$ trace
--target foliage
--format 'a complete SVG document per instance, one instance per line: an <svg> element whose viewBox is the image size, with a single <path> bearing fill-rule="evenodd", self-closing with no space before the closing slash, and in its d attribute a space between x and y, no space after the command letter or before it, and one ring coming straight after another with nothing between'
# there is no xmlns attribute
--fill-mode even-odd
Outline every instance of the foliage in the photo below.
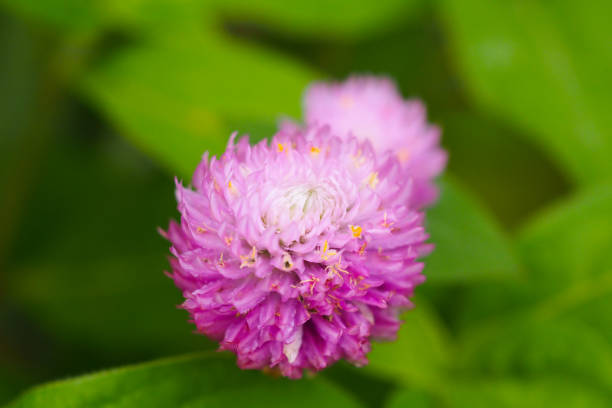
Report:
<svg viewBox="0 0 612 408"><path fill-rule="evenodd" d="M279 400L296 407L309 407L313 405L328 407L342 406L353 407L359 406L351 398L323 380L314 380L295 381L267 378L256 373L233 369L231 359L226 355L203 354L164 360L156 362L107 371L73 380L54 383L37 388L10 406L17 407L55 406L59 407L72 406L95 407L112 406L116 407L147 406L151 407L190 406L224 407L231 403L256 407L267 407ZM219 377L218 372L226 373Z"/></svg>

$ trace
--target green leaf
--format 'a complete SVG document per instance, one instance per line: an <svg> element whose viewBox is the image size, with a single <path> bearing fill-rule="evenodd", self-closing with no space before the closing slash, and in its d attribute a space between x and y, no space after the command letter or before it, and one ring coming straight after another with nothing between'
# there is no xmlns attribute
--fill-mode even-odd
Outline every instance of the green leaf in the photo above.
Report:
<svg viewBox="0 0 612 408"><path fill-rule="evenodd" d="M117 356L129 356L129 351L135 352L135 356L155 356L168 352L212 348L210 342L204 337L193 333L194 327L188 321L188 314L176 307L183 301L171 280L162 274L165 267L163 262L164 248L162 244L157 254L140 254L124 257L109 255L106 260L94 259L86 263L52 261L47 264L38 264L10 271L23 276L13 279L11 286L11 299L35 322L56 341L66 344L79 343L81 348L98 349L100 353L113 353ZM153 228L150 233L155 234Z"/></svg>
<svg viewBox="0 0 612 408"><path fill-rule="evenodd" d="M184 32L188 35L187 30L199 28L205 22L209 21L210 17L206 11L206 1L201 0L98 0L101 8L106 17L107 25L113 27L118 26L130 30L138 30L148 34L175 32Z"/></svg>
<svg viewBox="0 0 612 408"><path fill-rule="evenodd" d="M574 197L550 208L526 226L519 236L519 249L527 265L532 271L533 278L540 282L549 284L556 289L585 280L594 278L603 273L612 272L612 184L605 184L581 192Z"/></svg>
<svg viewBox="0 0 612 408"><path fill-rule="evenodd" d="M576 313L580 309L582 318L586 319L612 339L612 321L609 304L612 297L612 185L605 184L584 190L541 212L518 235L518 249L527 272L523 280L508 284L491 284L484 287L474 287L470 294L465 300L464 310L468 320L497 319L503 314L527 313L530 308L541 317L552 318L556 316Z"/></svg>
<svg viewBox="0 0 612 408"><path fill-rule="evenodd" d="M299 116L301 95L305 87L315 76L311 71L276 54L253 47L247 47L217 38L199 36L177 43L147 44L124 49L84 79L83 88L90 99L102 108L111 121L136 145L182 176L190 176L205 150L217 154L222 152L231 132L237 130L244 134L252 130L269 129L283 115ZM254 127L236 129L235 124L255 123Z"/></svg>
<svg viewBox="0 0 612 408"><path fill-rule="evenodd" d="M256 22L268 27L303 36L314 37L327 40L331 37L350 38L367 36L379 31L383 31L394 25L402 22L413 14L417 8L425 3L420 0L370 0L360 1L358 6L349 0L303 0L293 1L289 7L284 0L264 0L260 1L238 0L212 0L211 2L220 14L239 21L243 20Z"/></svg>
<svg viewBox="0 0 612 408"><path fill-rule="evenodd" d="M29 321L40 327L45 340L40 342L64 350L77 348L85 353L95 351L94 361L85 366L91 368L105 365L212 347L205 337L194 334L186 312L175 307L183 301L180 292L163 272L168 269L167 257L169 244L155 231L158 226L165 228L170 218L175 216L174 186L171 177L152 167L150 162L120 139L106 139L97 141L95 150L88 144L79 144L68 138L58 136L56 143L43 155L46 160L29 204L24 210L24 222L20 224L10 264L4 275L6 298ZM53 367L71 372L82 369L86 361L74 361L76 367ZM71 352L59 359L64 364L73 364Z"/></svg>
<svg viewBox="0 0 612 408"><path fill-rule="evenodd" d="M425 3L421 0L371 0L361 1L358 8L348 0L296 0L288 7L286 3L280 0L265 0L254 2L246 0L92 0L88 1L72 0L24 0L16 1L2 0L6 5L21 14L69 31L91 30L107 26L125 25L153 30L159 30L155 25L165 26L178 23L200 23L205 22L211 25L218 25L223 20L243 21L261 24L283 32L311 38L329 39L330 37L343 38L365 37L374 33L387 30L390 26L397 25L411 17L418 8Z"/></svg>
<svg viewBox="0 0 612 408"><path fill-rule="evenodd" d="M503 321L495 331L468 333L460 354L463 367L467 367L470 372L475 371L487 376L497 377L508 374L521 375L528 378L532 378L549 374L563 375L568 378L581 379L596 387L606 390L612 389L612 349L609 342L598 332L582 322L570 318L554 319L523 318L513 322Z"/></svg>
<svg viewBox="0 0 612 408"><path fill-rule="evenodd" d="M450 356L448 340L441 323L433 311L418 298L415 302L416 307L403 315L404 322L399 330L396 341L385 343L373 343L371 352L368 356L370 363L366 370L391 380L409 385L422 387L426 389L435 388L441 380L442 375L448 364Z"/></svg>
<svg viewBox="0 0 612 408"><path fill-rule="evenodd" d="M156 407L220 407L235 406L266 407L284 405L294 407L359 407L356 402L321 378L296 381L271 378L259 372L239 370L228 355L200 354L164 360L122 368L37 387L24 395L8 407L12 408L61 407L133 407L137 406Z"/></svg>
<svg viewBox="0 0 612 408"><path fill-rule="evenodd" d="M524 229L519 238L519 249L530 271L529 294L532 299L538 299L538 315L552 317L565 314L578 314L606 334L607 338L612 341L612 273L612 185L604 184L582 192L575 197L559 204L538 217Z"/></svg>
<svg viewBox="0 0 612 408"><path fill-rule="evenodd" d="M425 259L426 266L425 273L429 282L451 282L468 281L478 279L495 279L515 277L519 274L519 266L514 256L511 248L504 234L492 218L476 200L451 180L445 180L441 183L441 194L439 202L427 212L427 228L431 236L430 241L436 245L432 254Z"/></svg>
<svg viewBox="0 0 612 408"><path fill-rule="evenodd" d="M611 402L609 398L585 386L555 378L547 378L542 380L532 381L504 380L466 383L450 387L444 398L446 405L450 408L488 408L492 407L501 408L514 408L518 407L529 408L554 407L575 408L584 408L609 407Z"/></svg>
<svg viewBox="0 0 612 408"><path fill-rule="evenodd" d="M59 27L74 31L87 30L101 25L103 20L99 1L61 0L25 0L17 1L3 0L2 5L23 15L45 23L49 23Z"/></svg>
<svg viewBox="0 0 612 408"><path fill-rule="evenodd" d="M1 0L1 3L13 11L35 21L51 25L66 33L76 33L100 31L106 28L116 28L145 29L149 31L158 31L170 27L201 24L199 20L204 14L205 0L91 0L87 1L75 0L21 0L17 1Z"/></svg>
<svg viewBox="0 0 612 408"><path fill-rule="evenodd" d="M590 1L586 4L569 0L551 2L518 0L492 2L485 0L444 0L440 6L463 77L476 102L483 108L521 126L555 157L576 181L586 184L608 179L612 174L612 118L609 114L612 103L612 77L608 74L612 68L612 52L609 46L609 16L612 11L611 2L604 0Z"/></svg>
<svg viewBox="0 0 612 408"><path fill-rule="evenodd" d="M398 391L394 392L385 406L386 408L432 408L436 407L431 397L425 393L411 389L401 389Z"/></svg>
<svg viewBox="0 0 612 408"><path fill-rule="evenodd" d="M489 319L489 323L473 324L464 329L464 366L490 374L508 373L538 375L548 372L563 373L586 379L591 383L597 383L604 389L612 388L612 285L612 189L608 184L584 191L544 212L525 228L519 238L519 248L529 272L526 280L517 284L475 289L473 295L467 297L466 313L472 321Z"/></svg>

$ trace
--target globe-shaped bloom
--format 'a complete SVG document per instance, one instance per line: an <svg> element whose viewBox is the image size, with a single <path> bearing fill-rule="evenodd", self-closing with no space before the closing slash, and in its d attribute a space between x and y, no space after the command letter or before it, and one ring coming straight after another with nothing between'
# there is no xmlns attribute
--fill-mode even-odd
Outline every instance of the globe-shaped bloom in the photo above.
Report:
<svg viewBox="0 0 612 408"><path fill-rule="evenodd" d="M305 130L287 127L274 136L270 145L265 141L251 147L245 137L235 144L233 135L226 151L219 159L205 155L193 176L192 189L178 183L176 192L181 223L172 222L165 234L172 244L172 277L186 299L182 306L189 312L198 331L220 342L220 349L234 351L241 369L275 368L288 377L299 378L304 370L317 371L343 357L357 365L366 364L371 339L394 339L400 324L398 313L409 305L413 289L424 280L421 263L416 259L428 249L421 213L408 205L412 191L411 180L403 174L398 158L389 153L377 154L369 143L352 138L341 139L330 134L328 127L309 127Z"/></svg>
<svg viewBox="0 0 612 408"><path fill-rule="evenodd" d="M417 100L404 100L393 82L389 78L369 77L352 77L342 83L315 83L307 90L304 101L305 119L307 124L329 125L334 133L341 137L355 136L360 140L369 140L377 152L393 149L407 174L414 180L412 202L413 206L420 207L433 203L437 196L437 190L433 182L434 177L440 173L446 164L446 154L440 147L440 129L427 123L426 110L423 104Z"/></svg>

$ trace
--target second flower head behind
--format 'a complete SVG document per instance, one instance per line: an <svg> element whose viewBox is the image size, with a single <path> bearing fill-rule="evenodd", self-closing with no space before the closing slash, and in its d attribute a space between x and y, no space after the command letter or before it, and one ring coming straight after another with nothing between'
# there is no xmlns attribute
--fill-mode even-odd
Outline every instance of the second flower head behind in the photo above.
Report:
<svg viewBox="0 0 612 408"><path fill-rule="evenodd" d="M440 147L440 130L427 122L425 106L418 100L404 100L393 81L385 77L355 76L341 83L317 82L306 91L304 103L304 115L306 124L329 125L334 133L341 137L355 136L360 140L369 140L377 152L392 150L396 155L406 173L414 180L412 204L418 207L422 207L432 203L437 198L437 190L432 180L442 171L446 163L446 154Z"/></svg>
<svg viewBox="0 0 612 408"><path fill-rule="evenodd" d="M181 214L180 224L172 223L165 234L172 243L172 277L185 296L184 308L188 310L199 331L219 342L220 348L235 352L241 368L278 368L283 375L298 378L304 370L317 371L342 358L359 365L366 364L371 339L394 339L400 324L398 317L401 310L409 306L414 287L423 281L422 264L416 259L427 251L422 214L410 207L411 180L404 176L398 158L390 153L377 153L368 142L359 142L355 137L341 139L331 135L328 127L309 126L304 130L285 126L269 144L265 141L251 147L245 137L235 144L233 135L221 159L205 157L193 176L193 190L177 183L177 197Z"/></svg>

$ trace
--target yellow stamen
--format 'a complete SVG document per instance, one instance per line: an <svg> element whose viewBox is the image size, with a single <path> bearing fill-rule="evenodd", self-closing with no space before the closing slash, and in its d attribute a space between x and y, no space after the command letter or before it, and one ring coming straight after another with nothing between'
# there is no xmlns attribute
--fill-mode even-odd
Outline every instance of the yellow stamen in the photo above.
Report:
<svg viewBox="0 0 612 408"><path fill-rule="evenodd" d="M241 263L240 268L247 267L254 267L257 260L257 252L256 247L253 247L251 253L246 255L240 255Z"/></svg>
<svg viewBox="0 0 612 408"><path fill-rule="evenodd" d="M342 267L341 262L341 258L337 263L332 265L327 265L326 270L330 276L336 275L337 276L343 281L344 279L341 275L340 273L348 274L349 272L345 269Z"/></svg>
<svg viewBox="0 0 612 408"><path fill-rule="evenodd" d="M313 156L317 156L320 152L320 148L313 146L312 148L311 146L310 152Z"/></svg>
<svg viewBox="0 0 612 408"><path fill-rule="evenodd" d="M234 195L238 195L239 192L238 191L234 185L233 185L231 180L229 180L228 183L228 190Z"/></svg>
<svg viewBox="0 0 612 408"><path fill-rule="evenodd" d="M378 172L371 172L367 180L367 184L373 189L375 189L379 181L378 176Z"/></svg>
<svg viewBox="0 0 612 408"><path fill-rule="evenodd" d="M314 291L314 289L316 285L319 281L320 280L312 275L311 274L310 279L303 280L300 282L298 283L301 285L306 283L310 283L310 288L309 286L310 294L312 295Z"/></svg>
<svg viewBox="0 0 612 408"><path fill-rule="evenodd" d="M322 250L321 258L325 260L327 260L331 257L335 256L338 253L334 250L330 250L329 247L329 245L327 240L325 240L324 243Z"/></svg>
<svg viewBox="0 0 612 408"><path fill-rule="evenodd" d="M353 225L349 225L352 232L353 237L359 238L360 236L361 238L362 231L362 227Z"/></svg>
<svg viewBox="0 0 612 408"><path fill-rule="evenodd" d="M282 143L278 143L277 146L278 152L283 152L285 148L283 144Z"/></svg>

